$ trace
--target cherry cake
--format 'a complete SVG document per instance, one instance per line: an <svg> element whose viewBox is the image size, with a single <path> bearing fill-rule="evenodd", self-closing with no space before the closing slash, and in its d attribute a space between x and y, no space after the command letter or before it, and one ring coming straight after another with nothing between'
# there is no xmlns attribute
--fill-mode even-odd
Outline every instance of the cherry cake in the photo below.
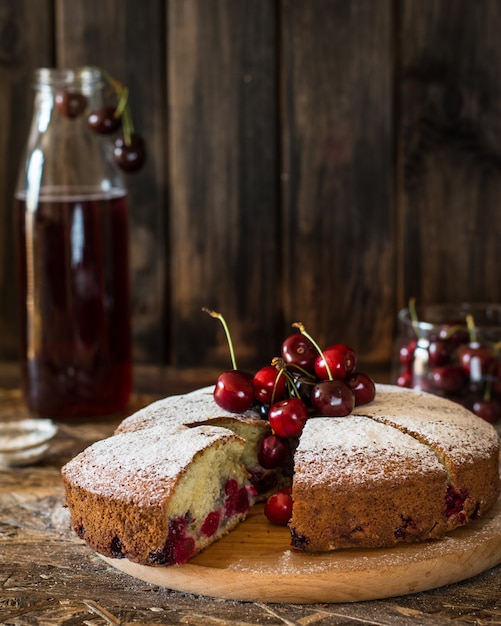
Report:
<svg viewBox="0 0 501 626"><path fill-rule="evenodd" d="M399 542L413 542L442 538L447 532L485 514L497 500L500 490L499 467L499 437L493 427L457 404L428 393L386 385L378 385L374 401L355 408L347 417L309 417L299 437L289 439L276 468L262 443L274 435L268 422L252 409L241 414L224 411L214 400L213 387L158 401L122 421L114 435L91 446L64 466L62 471L72 526L96 552L149 565L181 564L225 534L243 519L255 500L262 499L292 483L293 514L289 524L292 548L311 552L356 547L387 547Z"/></svg>
<svg viewBox="0 0 501 626"><path fill-rule="evenodd" d="M245 517L254 500L254 490L240 459L246 442L231 431L220 427L204 426L193 428L160 425L130 433L122 433L96 443L85 450L63 468L63 476L73 529L97 552L113 558L127 558L132 561L152 565L170 565L183 563L229 531Z"/></svg>

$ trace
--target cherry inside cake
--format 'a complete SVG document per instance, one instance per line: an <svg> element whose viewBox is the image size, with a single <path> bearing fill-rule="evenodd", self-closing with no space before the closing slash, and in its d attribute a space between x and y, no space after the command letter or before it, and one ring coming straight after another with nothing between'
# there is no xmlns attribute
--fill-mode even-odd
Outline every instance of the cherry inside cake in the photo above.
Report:
<svg viewBox="0 0 501 626"><path fill-rule="evenodd" d="M109 557L124 558L150 565L171 565L184 563L208 545L228 532L245 517L253 503L255 491L240 458L246 442L227 429L205 426L189 429L185 427L167 428L159 426L132 433L124 433L96 443L65 466L63 473L66 489L66 498L75 530L93 549Z"/></svg>
<svg viewBox="0 0 501 626"><path fill-rule="evenodd" d="M398 543L439 539L450 531L484 515L497 500L500 490L499 467L499 437L494 428L458 404L423 392L378 384L374 400L353 410L347 417L309 417L299 438L290 439L290 455L282 467L271 470L260 465L260 445L272 432L269 422L252 410L239 414L226 412L214 402L213 387L161 400L125 419L114 435L89 447L64 466L62 472L72 525L77 533L95 550L109 557L124 558L148 565L181 565L242 522L254 502L292 482L293 515L289 523L292 549L319 553L342 548L382 548Z"/></svg>

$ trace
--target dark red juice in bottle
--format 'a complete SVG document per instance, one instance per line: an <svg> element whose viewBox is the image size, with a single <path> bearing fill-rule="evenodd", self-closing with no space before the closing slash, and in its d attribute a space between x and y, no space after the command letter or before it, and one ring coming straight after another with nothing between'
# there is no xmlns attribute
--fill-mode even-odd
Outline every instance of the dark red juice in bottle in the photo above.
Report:
<svg viewBox="0 0 501 626"><path fill-rule="evenodd" d="M45 193L37 199L34 206L26 205L26 197L17 197L21 308L22 368L26 400L29 408L37 415L59 418L111 414L125 407L130 395L132 382L128 266L128 221L126 195L97 194L64 196Z"/></svg>

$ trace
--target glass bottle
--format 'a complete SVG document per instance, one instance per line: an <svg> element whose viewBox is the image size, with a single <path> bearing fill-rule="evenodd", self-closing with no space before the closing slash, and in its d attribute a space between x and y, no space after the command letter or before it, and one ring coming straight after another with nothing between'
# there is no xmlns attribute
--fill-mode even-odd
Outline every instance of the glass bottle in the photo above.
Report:
<svg viewBox="0 0 501 626"><path fill-rule="evenodd" d="M16 222L18 241L22 379L27 407L36 415L56 418L101 416L117 412L127 405L132 386L127 194L119 171L114 161L110 139L91 130L87 122L88 112L102 108L105 87L101 72L95 68L86 67L76 70L42 68L35 71L34 79L35 100L32 124L15 194ZM84 110L72 109L60 98L71 93Z"/></svg>

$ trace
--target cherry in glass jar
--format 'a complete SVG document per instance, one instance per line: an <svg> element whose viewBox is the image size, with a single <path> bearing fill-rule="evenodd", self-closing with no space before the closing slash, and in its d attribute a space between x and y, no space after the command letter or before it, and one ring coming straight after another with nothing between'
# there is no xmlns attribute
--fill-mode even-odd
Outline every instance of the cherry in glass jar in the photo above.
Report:
<svg viewBox="0 0 501 626"><path fill-rule="evenodd" d="M462 303L458 304L434 304L402 309L399 314L399 331L395 348L393 374L393 380L397 385L419 389L450 399L463 405L481 418L495 425L501 425L501 303Z"/></svg>

